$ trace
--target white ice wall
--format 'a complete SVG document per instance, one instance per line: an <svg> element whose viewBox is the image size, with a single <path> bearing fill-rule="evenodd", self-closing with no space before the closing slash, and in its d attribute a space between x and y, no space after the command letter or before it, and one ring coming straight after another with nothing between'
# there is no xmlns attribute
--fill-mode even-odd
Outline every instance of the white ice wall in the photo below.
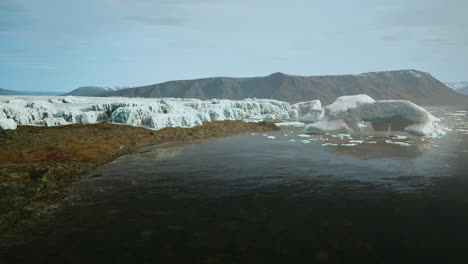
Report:
<svg viewBox="0 0 468 264"><path fill-rule="evenodd" d="M16 96L0 96L0 117L2 129L14 129L17 125L56 126L77 123L82 124L106 122L139 126L157 130L166 127L191 127L200 125L204 122L227 120L264 121L285 120L297 118L297 110L292 109L288 103L275 100L261 99L247 99L238 101L213 99L204 101L196 99L157 98L152 99L144 98L119 98L77 97L70 96L64 97L38 97Z"/></svg>

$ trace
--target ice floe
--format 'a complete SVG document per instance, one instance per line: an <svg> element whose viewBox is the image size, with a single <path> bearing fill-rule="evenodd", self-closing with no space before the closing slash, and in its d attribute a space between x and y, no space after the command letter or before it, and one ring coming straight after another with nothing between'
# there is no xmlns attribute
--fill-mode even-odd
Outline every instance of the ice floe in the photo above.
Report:
<svg viewBox="0 0 468 264"><path fill-rule="evenodd" d="M274 136L268 136L265 138L270 139L276 139L276 137Z"/></svg>
<svg viewBox="0 0 468 264"><path fill-rule="evenodd" d="M337 146L340 144L330 143L326 143L322 144L322 146Z"/></svg>
<svg viewBox="0 0 468 264"><path fill-rule="evenodd" d="M411 144L404 142L400 142L388 140L384 141L388 144L393 144L403 146L411 146Z"/></svg>

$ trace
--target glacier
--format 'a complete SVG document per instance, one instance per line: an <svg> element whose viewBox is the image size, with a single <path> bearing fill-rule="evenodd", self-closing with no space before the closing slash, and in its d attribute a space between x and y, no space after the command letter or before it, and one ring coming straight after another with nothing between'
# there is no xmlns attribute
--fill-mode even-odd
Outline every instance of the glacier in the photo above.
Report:
<svg viewBox="0 0 468 264"><path fill-rule="evenodd" d="M298 111L292 108L290 104L276 100L262 99L246 99L237 101L212 99L211 100L165 98L133 98L111 97L107 98L101 97L77 97L73 96L59 97L7 96L0 96L0 129L16 129L16 125L51 126L58 126L72 124L90 124L105 122L145 127L150 129L157 130L167 127L192 127L200 125L204 122L228 120L242 120L251 122L270 121L297 120Z"/></svg>
<svg viewBox="0 0 468 264"><path fill-rule="evenodd" d="M377 131L400 130L414 135L428 137L440 137L446 133L447 129L439 124L440 120L421 107L409 101L401 100L383 100L377 101L365 94L338 97L332 104L323 108L320 100L315 100L293 104L271 99L250 99L238 100L212 99L208 100L171 98L141 98L53 96L49 97L27 96L0 96L0 129L16 129L16 125L57 126L72 124L90 124L106 122L144 127L149 129L158 130L167 127L192 127L201 125L205 122L229 120L239 120L250 122L273 121L279 126L305 126L304 132L315 133L338 133L338 135L356 133L369 133Z"/></svg>

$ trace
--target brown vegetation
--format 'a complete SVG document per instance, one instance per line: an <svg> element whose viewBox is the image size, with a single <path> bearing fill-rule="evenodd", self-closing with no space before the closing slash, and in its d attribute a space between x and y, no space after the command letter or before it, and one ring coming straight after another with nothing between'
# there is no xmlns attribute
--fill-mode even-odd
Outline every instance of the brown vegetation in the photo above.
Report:
<svg viewBox="0 0 468 264"><path fill-rule="evenodd" d="M158 131L154 131L139 127L135 127L105 123L89 125L73 125L47 128L43 127L21 126L16 130L0 131L0 231L8 228L31 215L41 212L62 199L71 183L81 178L87 172L124 154L132 153L144 146L175 141L185 141L228 136L250 131L269 131L278 129L273 123L246 123L239 121L219 121L192 128L166 128Z"/></svg>

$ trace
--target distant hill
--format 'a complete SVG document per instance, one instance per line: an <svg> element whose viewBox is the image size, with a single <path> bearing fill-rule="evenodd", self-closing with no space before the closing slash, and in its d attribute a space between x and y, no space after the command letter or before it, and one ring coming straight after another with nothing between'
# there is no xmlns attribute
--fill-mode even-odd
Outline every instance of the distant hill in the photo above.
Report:
<svg viewBox="0 0 468 264"><path fill-rule="evenodd" d="M364 93L378 100L387 99L402 99L411 100L417 103L434 105L453 104L463 104L468 102L468 97L461 97L451 89L428 73L414 70L399 70L397 71L375 72L352 75L322 76L298 76L281 73L275 73L265 77L237 78L220 77L191 80L172 81L158 84L122 90L108 93L104 96L141 97L170 97L207 99L211 98L226 99L261 98L267 98L276 99L293 103L315 99L319 99L326 104L333 102L338 96Z"/></svg>
<svg viewBox="0 0 468 264"><path fill-rule="evenodd" d="M458 92L460 94L464 95L468 95L468 86L465 87L457 90L455 91Z"/></svg>
<svg viewBox="0 0 468 264"><path fill-rule="evenodd" d="M17 91L4 89L0 88L0 95L15 95L34 96L54 96L62 94L62 92L50 92L32 91Z"/></svg>
<svg viewBox="0 0 468 264"><path fill-rule="evenodd" d="M63 94L67 96L69 95L76 96L97 96L102 95L106 93L120 90L130 88L128 87L122 87L102 86L87 86L83 87L80 87L70 92Z"/></svg>
<svg viewBox="0 0 468 264"><path fill-rule="evenodd" d="M466 81L461 81L459 82L446 82L445 84L456 91L458 93L464 95L468 95L468 82Z"/></svg>
<svg viewBox="0 0 468 264"><path fill-rule="evenodd" d="M459 81L457 82L445 82L446 85L451 88L455 90L458 90L468 87L468 82L466 81Z"/></svg>

